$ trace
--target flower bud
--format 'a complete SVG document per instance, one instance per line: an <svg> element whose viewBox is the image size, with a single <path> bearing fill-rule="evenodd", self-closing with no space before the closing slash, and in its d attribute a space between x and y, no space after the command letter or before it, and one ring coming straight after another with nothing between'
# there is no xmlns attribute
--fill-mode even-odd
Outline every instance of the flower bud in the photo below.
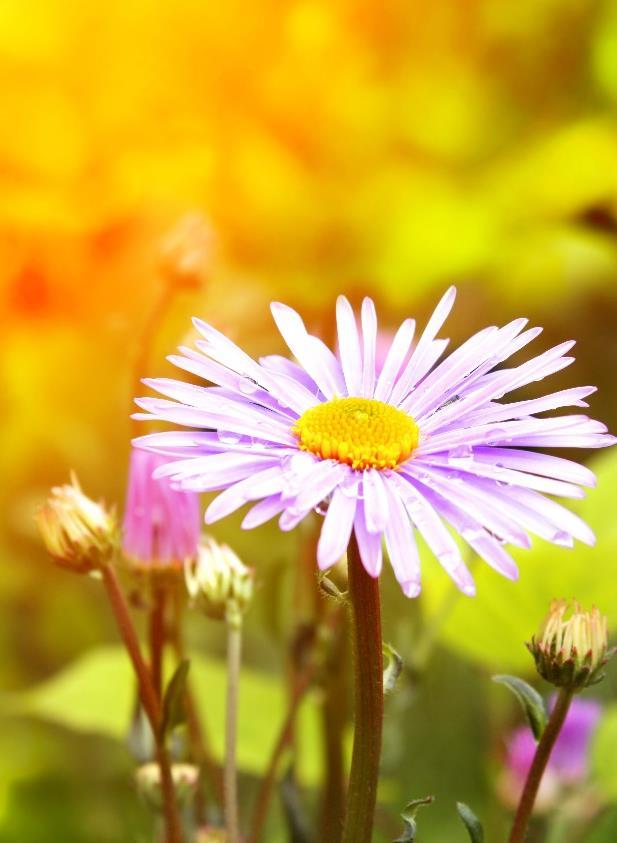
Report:
<svg viewBox="0 0 617 843"><path fill-rule="evenodd" d="M153 809L160 811L163 806L163 799L161 787L161 773L159 764L155 762L148 762L137 769L135 776L138 791ZM171 766L171 771L177 802L181 807L188 804L194 795L199 777L199 771L197 767L190 764L176 763Z"/></svg>
<svg viewBox="0 0 617 843"><path fill-rule="evenodd" d="M594 607L586 613L576 601L556 600L552 603L548 614L537 634L527 645L535 660L537 670L544 679L558 687L565 687L577 692L604 679L603 669L612 653L608 651L607 619Z"/></svg>
<svg viewBox="0 0 617 843"><path fill-rule="evenodd" d="M227 835L225 829L210 827L200 829L197 833L196 843L226 843L227 839Z"/></svg>
<svg viewBox="0 0 617 843"><path fill-rule="evenodd" d="M195 605L211 618L239 625L252 597L254 577L253 571L245 566L231 549L226 545L220 544L210 537L205 537L200 545L196 561L187 563L185 568L187 589Z"/></svg>
<svg viewBox="0 0 617 843"><path fill-rule="evenodd" d="M58 564L79 573L88 573L110 561L116 548L118 539L118 526L114 513L103 506L84 495L75 476L71 476L71 484L52 488L52 493L46 504L39 509L35 517L47 550Z"/></svg>
<svg viewBox="0 0 617 843"><path fill-rule="evenodd" d="M202 214L195 212L183 216L162 240L160 251L160 269L167 281L174 286L190 289L199 288L211 264L214 247L214 237L211 225Z"/></svg>

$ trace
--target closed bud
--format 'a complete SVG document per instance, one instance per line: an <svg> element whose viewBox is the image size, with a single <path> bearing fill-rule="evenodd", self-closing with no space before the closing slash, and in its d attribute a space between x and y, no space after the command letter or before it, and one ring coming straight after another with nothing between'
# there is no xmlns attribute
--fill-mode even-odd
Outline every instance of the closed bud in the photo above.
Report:
<svg viewBox="0 0 617 843"><path fill-rule="evenodd" d="M161 786L161 773L159 764L155 762L149 762L139 767L135 774L135 778L138 791L150 806L155 810L160 811L163 807L163 798ZM199 771L197 767L190 764L176 763L171 766L171 771L176 799L180 807L187 805L194 796L199 776Z"/></svg>
<svg viewBox="0 0 617 843"><path fill-rule="evenodd" d="M538 632L527 645L535 660L537 670L544 679L558 687L565 687L577 692L604 679L603 669L612 653L608 648L607 618L594 606L590 611L584 611L576 601L554 600L551 605L549 612Z"/></svg>
<svg viewBox="0 0 617 843"><path fill-rule="evenodd" d="M201 542L196 560L187 564L185 569L187 589L194 605L211 618L221 620L237 625L241 624L242 617L252 599L254 579L253 571L244 565L234 552L226 545L220 544L210 537L205 537Z"/></svg>
<svg viewBox="0 0 617 843"><path fill-rule="evenodd" d="M207 827L199 830L196 839L196 843L227 843L227 835L225 830L223 829L211 827Z"/></svg>
<svg viewBox="0 0 617 843"><path fill-rule="evenodd" d="M52 493L46 504L39 509L35 517L44 542L49 553L59 565L79 573L90 573L110 561L115 551L118 541L118 526L114 513L103 506L84 495L75 476L72 475L70 484L52 488Z"/></svg>

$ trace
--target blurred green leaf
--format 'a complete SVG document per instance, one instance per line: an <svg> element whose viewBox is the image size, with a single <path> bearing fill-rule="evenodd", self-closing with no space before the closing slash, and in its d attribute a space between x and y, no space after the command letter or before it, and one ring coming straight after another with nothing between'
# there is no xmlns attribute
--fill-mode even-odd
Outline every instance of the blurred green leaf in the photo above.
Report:
<svg viewBox="0 0 617 843"><path fill-rule="evenodd" d="M126 653L121 647L109 646L92 650L46 681L24 692L0 697L0 711L37 716L79 731L100 733L124 741L129 730L134 698L134 680ZM241 673L238 732L238 762L243 771L259 774L264 770L276 739L285 713L286 701L284 686L279 677L244 666ZM192 688L198 702L215 756L222 760L224 743L226 669L224 662L194 654L191 659ZM318 781L321 773L321 760L319 730L319 710L314 698L308 695L300 708L298 732L300 779L309 784ZM268 712L268 717L256 716L256 712Z"/></svg>
<svg viewBox="0 0 617 843"><path fill-rule="evenodd" d="M546 726L547 718L547 714L543 698L536 690L523 680L517 677L508 675L495 675L492 680L499 684L506 686L517 698L520 702L535 738L539 740Z"/></svg>
<svg viewBox="0 0 617 843"><path fill-rule="evenodd" d="M597 784L605 796L612 801L617 801L617 704L606 709L593 736L590 756L592 774Z"/></svg>
<svg viewBox="0 0 617 843"><path fill-rule="evenodd" d="M416 840L417 824L415 818L418 810L422 807L432 804L435 801L433 795L428 797L420 798L414 800L409 803L401 814L404 825L403 834L392 843L412 843Z"/></svg>
<svg viewBox="0 0 617 843"><path fill-rule="evenodd" d="M471 843L483 843L484 839L484 833L482 825L473 811L465 803L457 802L457 811L469 834Z"/></svg>
<svg viewBox="0 0 617 843"><path fill-rule="evenodd" d="M477 585L477 597L471 598L455 595L451 582L427 553L425 566L434 570L427 570L425 604L429 623L445 616L439 627L441 640L460 653L485 666L493 672L532 672L533 664L524 643L537 628L547 611L551 600L556 597L573 597L586 606L596 604L607 614L610 626L617 627L617 579L614 575L614 560L617 556L617 520L614 515L617 495L617 450L611 450L597 457L589 466L599 478L597 488L591 489L583 501L566 501L565 505L582 516L596 533L598 543L593 548L578 543L571 549L555 546L534 537L530 551L511 549L520 567L520 579L515 584L501 577L480 560L473 563L473 572Z"/></svg>
<svg viewBox="0 0 617 843"><path fill-rule="evenodd" d="M163 717L161 725L161 732L163 737L167 736L173 729L185 722L186 716L184 701L184 697L189 669L190 669L190 661L186 658L177 667L167 686L164 697L163 704Z"/></svg>

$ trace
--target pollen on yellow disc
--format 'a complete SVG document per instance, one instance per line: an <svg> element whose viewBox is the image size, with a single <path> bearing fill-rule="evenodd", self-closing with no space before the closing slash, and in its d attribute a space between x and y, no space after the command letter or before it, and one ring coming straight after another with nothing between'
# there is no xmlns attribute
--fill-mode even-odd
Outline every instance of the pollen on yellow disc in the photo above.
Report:
<svg viewBox="0 0 617 843"><path fill-rule="evenodd" d="M335 459L358 470L371 469L393 469L409 457L418 444L419 436L418 428L413 418L403 411L376 399L350 397L334 399L318 405L306 411L294 425L293 430L299 441L300 448L325 459Z"/></svg>

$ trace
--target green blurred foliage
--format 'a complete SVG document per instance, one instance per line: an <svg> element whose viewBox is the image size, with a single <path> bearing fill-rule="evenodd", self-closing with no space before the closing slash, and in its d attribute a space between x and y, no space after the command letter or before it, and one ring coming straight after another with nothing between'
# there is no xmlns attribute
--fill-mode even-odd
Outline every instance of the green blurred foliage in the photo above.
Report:
<svg viewBox="0 0 617 843"><path fill-rule="evenodd" d="M196 0L102 4L94 0L7 0L0 5L0 292L1 558L0 597L0 840L4 843L119 843L152 839L151 823L130 786L134 762L125 742L132 703L130 671L114 645L116 633L99 584L51 568L35 534L31 513L50 488L76 469L88 494L122 505L135 376L172 374L163 356L191 336L189 316L199 313L255 354L283 352L266 307L273 297L299 306L313 329L332 339L334 297L343 290L357 303L367 291L376 298L383 329L393 329L408 313L423 320L446 284L457 283L461 296L447 330L454 345L476 329L523 315L546 327L534 350L573 336L579 341L577 364L551 380L554 389L581 383L599 384L592 413L617 430L617 3L613 0L446 0L379 3L374 0L204 3ZM483 820L489 840L504 839L508 816L496 798L495 787L508 729L522 719L514 701L488 679L491 671L532 671L524 646L555 595L598 603L617 629L614 502L617 461L611 453L592 459L600 483L577 508L597 532L597 547L564 550L536 541L531 552L516 554L522 577L513 585L477 563L478 598L461 598L433 559L425 558L425 595L412 605L401 596L388 570L383 577L385 636L408 666L388 703L381 793L388 830L375 836L387 843L399 833L398 813L410 799L434 792L438 801L420 817L420 840L464 841L454 801L468 802ZM284 702L289 645L297 624L310 617L311 597L295 602L295 574L307 531L283 535L272 525L244 535L235 516L215 529L259 572L259 591L247 621L241 723L244 811L248 811ZM160 238L179 216L197 207L209 217L217 241L201 288L177 294L144 372L132 372L143 328L161 290L157 259ZM222 633L199 618L189 618L187 630L199 697L219 753L222 737ZM321 700L316 693L306 705L298 735L308 805L316 810L322 759ZM594 772L607 798L615 800L615 673L598 691L611 707L594 751ZM588 835L588 843L610 843L617 838L617 810L608 808ZM282 816L277 804L267 842L284 843Z"/></svg>

